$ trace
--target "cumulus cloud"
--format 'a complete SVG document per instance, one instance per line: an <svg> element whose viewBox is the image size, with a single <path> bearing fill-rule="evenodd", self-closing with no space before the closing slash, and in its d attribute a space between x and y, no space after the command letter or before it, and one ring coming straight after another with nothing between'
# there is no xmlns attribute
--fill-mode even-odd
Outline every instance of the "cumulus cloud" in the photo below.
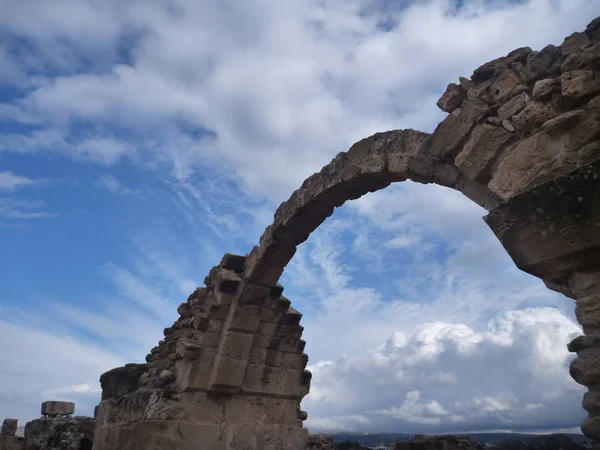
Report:
<svg viewBox="0 0 600 450"><path fill-rule="evenodd" d="M313 377L310 395L303 401L303 408L309 411L308 427L312 429L342 429L392 431L407 433L505 429L532 430L575 427L586 416L579 403L585 389L574 382L568 374L568 364L572 358L564 344L581 331L576 323L555 308L529 308L521 311L510 311L492 320L482 330L475 330L462 324L435 322L420 324L412 333L396 333L383 344L362 354L347 355L311 366ZM359 414L366 419L359 424L352 420L353 414ZM332 423L326 419L331 416L337 418Z"/></svg>

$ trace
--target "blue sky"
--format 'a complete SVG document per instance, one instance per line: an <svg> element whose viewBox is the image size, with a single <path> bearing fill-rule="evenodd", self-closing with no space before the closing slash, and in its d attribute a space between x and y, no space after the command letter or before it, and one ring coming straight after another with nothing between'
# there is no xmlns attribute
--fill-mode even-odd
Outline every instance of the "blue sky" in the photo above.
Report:
<svg viewBox="0 0 600 450"><path fill-rule="evenodd" d="M539 49L585 27L600 11L594 0L468 1L389 2L367 0L208 2L186 0L156 1L31 0L0 3L0 81L0 336L0 416L16 416L22 421L37 417L41 401L53 398L76 401L78 414L91 414L99 399L99 374L127 362L141 362L176 317L176 309L226 252L245 254L255 245L276 208L305 179L354 142L377 131L406 127L430 132L445 115L434 106L447 84L487 61L524 45ZM443 188L406 182L342 206L300 249L283 276L285 293L302 313L313 381L311 394L303 401L310 429L415 432L574 429L586 416L580 406L584 389L569 378L566 343L581 331L574 319L572 301L545 289L541 282L517 270L482 220L485 211L457 193Z"/></svg>

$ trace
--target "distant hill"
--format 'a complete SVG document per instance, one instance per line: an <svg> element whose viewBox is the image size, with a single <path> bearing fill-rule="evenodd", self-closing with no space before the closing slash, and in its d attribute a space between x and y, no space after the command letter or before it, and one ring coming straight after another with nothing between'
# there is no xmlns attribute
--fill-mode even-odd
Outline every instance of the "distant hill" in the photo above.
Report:
<svg viewBox="0 0 600 450"><path fill-rule="evenodd" d="M382 443L401 442L405 442L415 437L415 434L391 433L326 433L332 436L335 443L347 440L359 442L362 445L373 445ZM538 438L542 435L536 434L506 433L484 433L462 434L457 434L451 433L457 436L472 436L476 438L480 444L496 444L502 441L509 440L519 440L526 441ZM586 437L580 434L562 434L579 444L585 443L589 441Z"/></svg>

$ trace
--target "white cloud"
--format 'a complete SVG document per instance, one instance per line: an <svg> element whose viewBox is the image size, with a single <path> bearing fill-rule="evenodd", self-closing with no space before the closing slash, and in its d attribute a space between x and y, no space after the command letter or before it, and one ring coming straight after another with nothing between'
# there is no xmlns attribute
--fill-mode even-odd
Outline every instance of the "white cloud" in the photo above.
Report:
<svg viewBox="0 0 600 450"><path fill-rule="evenodd" d="M486 328L476 331L462 324L430 323L419 325L415 331L402 337L393 336L381 346L366 353L342 356L326 363L321 362L309 367L313 374L311 392L303 401L303 408L309 412L308 428L333 430L340 429L394 431L398 432L488 430L510 426L521 430L539 428L540 417L544 417L547 428L576 426L585 416L580 404L584 388L576 384L568 375L568 364L573 357L566 350L566 343L582 330L569 318L553 308L533 308L509 312L491 321ZM346 416L360 414L368 418L368 428L337 416L342 410ZM547 351L540 351L540 342L552 342ZM322 419L330 415L339 417L332 424ZM446 374L437 381L430 375L436 372ZM447 386L450 378L453 386Z"/></svg>
<svg viewBox="0 0 600 450"><path fill-rule="evenodd" d="M144 164L166 162L175 172L183 160L188 168L209 162L216 172L237 182L248 193L280 201L335 154L363 136L391 128L413 127L430 130L443 116L434 103L448 82L468 73L480 64L525 44L539 49L550 42L559 44L563 37L585 26L599 6L591 0L537 0L516 4L509 2L472 2L457 11L449 0L414 2L383 14L372 1L253 2L252 7L237 2L224 9L216 2L205 3L200 9L193 1L157 2L75 2L63 0L50 11L44 3L36 0L36 7L10 9L0 26L30 42L39 53L35 57L22 48L28 66L38 68L40 55L56 66L59 76L31 78L35 87L3 108L8 119L37 122L43 127L27 136L3 136L3 147L14 151L50 149L102 164L114 164L127 157ZM92 137L75 135L69 130L82 121L92 126ZM396 25L389 33L377 26L383 19ZM61 7L78 20L61 21Z"/></svg>
<svg viewBox="0 0 600 450"><path fill-rule="evenodd" d="M9 191L13 191L23 187L29 186L33 186L39 183L39 180L35 180L22 176L16 175L9 171L0 172L0 190Z"/></svg>
<svg viewBox="0 0 600 450"><path fill-rule="evenodd" d="M0 198L0 217L12 219L34 219L51 217L56 214L45 212L40 210L44 205L44 203L40 201L36 201L20 200L8 198Z"/></svg>
<svg viewBox="0 0 600 450"><path fill-rule="evenodd" d="M141 190L128 188L123 186L119 180L112 174L108 174L100 178L95 184L96 186L107 190L113 194L127 196L143 196Z"/></svg>

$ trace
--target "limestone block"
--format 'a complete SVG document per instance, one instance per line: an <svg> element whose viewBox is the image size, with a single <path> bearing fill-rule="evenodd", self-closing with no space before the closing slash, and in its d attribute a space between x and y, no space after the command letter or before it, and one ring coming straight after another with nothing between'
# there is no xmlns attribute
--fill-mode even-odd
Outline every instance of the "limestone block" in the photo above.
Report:
<svg viewBox="0 0 600 450"><path fill-rule="evenodd" d="M562 74L561 76L562 96L569 105L576 105L585 102L596 94L600 92L600 79L595 79L593 70L574 70Z"/></svg>
<svg viewBox="0 0 600 450"><path fill-rule="evenodd" d="M267 286L258 285L250 282L246 282L243 288L240 292L237 298L239 305L251 305L262 306L266 302L271 291L271 288Z"/></svg>
<svg viewBox="0 0 600 450"><path fill-rule="evenodd" d="M526 67L531 80L535 81L550 76L557 76L560 72L560 67L563 58L561 49L553 45L549 45L538 52L535 51L528 54L527 58Z"/></svg>
<svg viewBox="0 0 600 450"><path fill-rule="evenodd" d="M588 44L590 41L588 37L585 32L576 32L565 38L563 42L560 47L562 52L563 56L567 56Z"/></svg>
<svg viewBox="0 0 600 450"><path fill-rule="evenodd" d="M245 257L237 255L226 253L222 259L220 264L223 268L231 270L235 272L235 273L239 273L243 272L244 265L245 261Z"/></svg>
<svg viewBox="0 0 600 450"><path fill-rule="evenodd" d="M436 104L442 111L450 113L455 109L460 107L462 103L466 96L465 90L460 86L455 83L450 83L444 93L436 103Z"/></svg>
<svg viewBox="0 0 600 450"><path fill-rule="evenodd" d="M265 438L265 445L263 450L279 450L283 449L290 450L306 450L308 439L308 430L298 426L282 425L274 425L270 426L265 426L262 428Z"/></svg>
<svg viewBox="0 0 600 450"><path fill-rule="evenodd" d="M291 240L281 244L272 237L270 239L266 239L267 243L265 246L255 247L249 255L247 259L245 270L245 279L253 283L262 284L268 286L272 286L277 283L283 271L285 266L293 256L295 252L295 242Z"/></svg>
<svg viewBox="0 0 600 450"><path fill-rule="evenodd" d="M223 426L222 433L223 433L222 440L224 444L224 449L257 450L261 450L265 448L266 440L262 427L258 427L253 424L227 424Z"/></svg>
<svg viewBox="0 0 600 450"><path fill-rule="evenodd" d="M177 450L221 449L220 442L220 426L217 424L198 424L186 422L164 421L148 421L135 424L135 431L134 435L135 443L135 447L113 447L121 449L152 450L179 449Z"/></svg>
<svg viewBox="0 0 600 450"><path fill-rule="evenodd" d="M494 103L503 103L510 99L511 94L515 88L521 83L519 76L511 70L504 70L495 80L490 87L490 95Z"/></svg>
<svg viewBox="0 0 600 450"><path fill-rule="evenodd" d="M570 363L570 373L577 383L589 386L600 384L600 348L596 347L594 348L585 349L579 352L577 357Z"/></svg>
<svg viewBox="0 0 600 450"><path fill-rule="evenodd" d="M561 69L563 73L574 70L594 68L600 60L600 41L590 46L583 47L567 56L562 64Z"/></svg>
<svg viewBox="0 0 600 450"><path fill-rule="evenodd" d="M125 366L113 369L101 375L100 382L102 389L102 399L117 397L127 393L135 391L139 386L139 377L146 371L148 366L145 364L126 364ZM42 407L42 415L44 413Z"/></svg>
<svg viewBox="0 0 600 450"><path fill-rule="evenodd" d="M555 139L544 132L540 132L515 144L510 150L506 152L500 160L491 180L488 185L489 189L505 200L524 190L530 186L534 178L546 167L551 166L552 162L561 149L560 139Z"/></svg>
<svg viewBox="0 0 600 450"><path fill-rule="evenodd" d="M73 402L55 401L46 401L42 403L41 410L42 415L54 416L59 415L70 415L74 413L75 409L75 405Z"/></svg>
<svg viewBox="0 0 600 450"><path fill-rule="evenodd" d="M197 360L209 358L213 355L215 351L213 347L206 347L192 340L182 338L177 341L176 353L180 358L193 360Z"/></svg>
<svg viewBox="0 0 600 450"><path fill-rule="evenodd" d="M259 331L261 319L261 309L259 306L249 305L241 305L236 308L229 324L229 329L242 332L255 333Z"/></svg>
<svg viewBox="0 0 600 450"><path fill-rule="evenodd" d="M305 369L308 362L308 355L304 353L299 354L297 353L290 353L284 352L282 355L282 365L286 368L301 370Z"/></svg>
<svg viewBox="0 0 600 450"><path fill-rule="evenodd" d="M457 188L461 193L474 202L488 210L490 210L500 203L500 198L488 189L488 187L475 181L463 176L457 184Z"/></svg>
<svg viewBox="0 0 600 450"><path fill-rule="evenodd" d="M272 349L252 348L250 353L249 362L253 364L265 365L271 367L280 367L283 363L283 353L276 349Z"/></svg>
<svg viewBox="0 0 600 450"><path fill-rule="evenodd" d="M573 127L582 120L586 113L582 110L573 110L560 115L543 123L542 128L545 132L551 135L558 135Z"/></svg>
<svg viewBox="0 0 600 450"><path fill-rule="evenodd" d="M217 348L219 345L221 334L219 333L203 332L205 333L201 333L198 339L199 344L203 347L213 348Z"/></svg>
<svg viewBox="0 0 600 450"><path fill-rule="evenodd" d="M433 182L439 185L449 187L455 187L458 181L459 177L459 172L457 168L453 165L444 163L435 167L433 175Z"/></svg>
<svg viewBox="0 0 600 450"><path fill-rule="evenodd" d="M528 131L542 125L545 122L556 116L558 113L552 105L547 103L543 103L532 101L528 101L522 111L521 111L512 118L512 122L516 129L519 130Z"/></svg>
<svg viewBox="0 0 600 450"><path fill-rule="evenodd" d="M584 394L583 401L582 405L585 410L595 415L600 413L600 391L593 389L589 389L591 390Z"/></svg>
<svg viewBox="0 0 600 450"><path fill-rule="evenodd" d="M538 101L545 102L551 99L553 94L561 91L561 79L557 77L558 78L549 78L540 80L536 82L533 89L532 96L533 100Z"/></svg>
<svg viewBox="0 0 600 450"><path fill-rule="evenodd" d="M523 92L502 105L498 110L498 119L501 121L512 118L516 114L520 112L526 105L530 99L529 95L525 92Z"/></svg>
<svg viewBox="0 0 600 450"><path fill-rule="evenodd" d="M237 358L233 358L220 355L217 355L210 377L208 389L214 391L221 392L236 393L240 391L248 363L247 360L241 360Z"/></svg>
<svg viewBox="0 0 600 450"><path fill-rule="evenodd" d="M582 432L586 437L597 440L600 439L600 416L592 416L594 417L589 417L585 419L581 427Z"/></svg>
<svg viewBox="0 0 600 450"><path fill-rule="evenodd" d="M176 384L180 390L201 389L207 389L209 385L210 379L217 353L216 349L203 348L202 353L202 358L193 360L189 359L180 360L176 362L175 367Z"/></svg>
<svg viewBox="0 0 600 450"><path fill-rule="evenodd" d="M485 124L481 124L476 126L467 142L460 153L456 157L455 164L461 172L471 179L477 182L486 184L491 177L491 169L492 165L501 151L514 139L512 134L500 128Z"/></svg>
<svg viewBox="0 0 600 450"><path fill-rule="evenodd" d="M298 412L300 408L299 401L296 399L271 397L271 398L263 398L264 408L260 422L266 425L280 424L281 425L296 425L298 418Z"/></svg>
<svg viewBox="0 0 600 450"><path fill-rule="evenodd" d="M488 111L488 106L480 100L474 99L468 99L464 103L459 116L448 115L437 127L434 132L428 145L430 155L445 158L453 157L461 150L461 145L477 123L484 119Z"/></svg>
<svg viewBox="0 0 600 450"><path fill-rule="evenodd" d="M433 178L436 167L442 164L442 160L426 155L416 155L408 162L408 173L412 181L424 183L429 183L433 182Z"/></svg>
<svg viewBox="0 0 600 450"><path fill-rule="evenodd" d="M283 391L284 395L288 396L292 396L300 399L307 395L309 391L310 383L307 383L303 375L303 370L293 369L286 369L285 372L283 382Z"/></svg>
<svg viewBox="0 0 600 450"><path fill-rule="evenodd" d="M5 436L14 436L16 432L18 425L18 421L19 420L15 419L8 418L3 420L2 426L1 428L0 435Z"/></svg>
<svg viewBox="0 0 600 450"><path fill-rule="evenodd" d="M250 394L284 395L283 386L286 369L270 367L265 365L257 365L249 364L243 381L242 392Z"/></svg>
<svg viewBox="0 0 600 450"><path fill-rule="evenodd" d="M224 336L220 349L221 355L226 357L242 359L248 359L250 351L254 338L254 333L246 333L228 330Z"/></svg>

